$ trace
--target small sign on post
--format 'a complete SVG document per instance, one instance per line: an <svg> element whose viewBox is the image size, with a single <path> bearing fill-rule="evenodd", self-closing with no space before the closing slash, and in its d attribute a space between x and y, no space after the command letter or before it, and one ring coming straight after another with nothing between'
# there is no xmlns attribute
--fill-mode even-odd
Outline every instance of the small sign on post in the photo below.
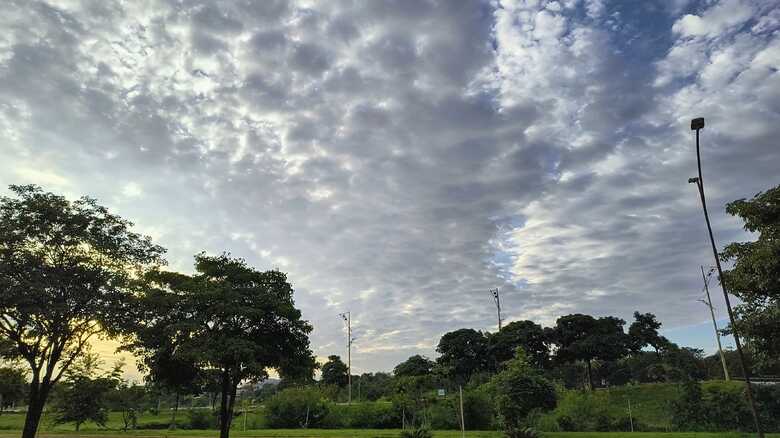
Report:
<svg viewBox="0 0 780 438"><path fill-rule="evenodd" d="M446 393L445 389L441 388L443 389L438 389L438 396L441 397L445 396L446 394Z"/></svg>

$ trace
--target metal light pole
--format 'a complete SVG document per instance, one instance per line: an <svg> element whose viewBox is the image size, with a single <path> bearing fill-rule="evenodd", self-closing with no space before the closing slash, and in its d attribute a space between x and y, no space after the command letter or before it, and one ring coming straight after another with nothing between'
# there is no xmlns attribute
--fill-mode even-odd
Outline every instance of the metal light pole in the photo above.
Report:
<svg viewBox="0 0 780 438"><path fill-rule="evenodd" d="M491 289L490 291L493 296L496 306L497 310L498 322L498 330L500 331L502 327L502 323L501 312L500 301L499 290L500 289L496 288L495 289Z"/></svg>
<svg viewBox="0 0 780 438"><path fill-rule="evenodd" d="M696 184L698 189L705 219L708 230L711 246L715 260L719 280L722 288L735 342L742 371L745 378L746 389L757 433L759 438L764 438L758 415L750 380L750 373L745 361L736 323L721 266L716 244L714 238L706 204L701 164L699 140L700 136L700 131L704 126L704 118L696 118L691 121L691 130L696 131L696 146L698 177L689 179L688 182Z"/></svg>
<svg viewBox="0 0 780 438"><path fill-rule="evenodd" d="M349 311L346 312L339 315L346 321L347 329L347 334L348 340L347 344L348 350L348 404L351 404L351 347L353 339L351 333L351 315Z"/></svg>
<svg viewBox="0 0 780 438"><path fill-rule="evenodd" d="M722 349L719 332L714 312L714 308L712 304L711 298L708 287L708 279L705 274L702 266L700 266L704 284L704 289L706 293L707 301L699 300L703 303L709 308L711 315L716 339L719 353L724 373L724 377L727 382L730 378L727 365L726 364L725 356Z"/></svg>

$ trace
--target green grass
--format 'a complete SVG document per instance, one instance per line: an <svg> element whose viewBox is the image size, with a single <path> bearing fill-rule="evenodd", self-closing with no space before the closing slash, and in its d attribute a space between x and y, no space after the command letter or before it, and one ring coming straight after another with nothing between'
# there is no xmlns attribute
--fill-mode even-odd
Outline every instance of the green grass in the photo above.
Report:
<svg viewBox="0 0 780 438"><path fill-rule="evenodd" d="M248 438L397 438L400 430L356 430L352 429L336 430L308 429L310 430L296 429L292 430L282 429L270 430L232 431L230 436ZM629 436L633 438L735 438L750 437L750 434L727 433L682 433L638 432L634 433L612 432L561 432L557 433L543 433L543 438L615 438ZM136 431L125 433L113 431L103 431L92 430L77 433L71 432L45 432L38 435L42 438L49 437L60 437L115 438L142 437L148 438L179 437L189 437L193 438L206 437L215 437L219 434L215 430L199 431ZM502 433L495 431L466 431L466 438L502 438ZM434 438L460 438L460 431L434 431ZM19 437L19 432L6 432L0 431L0 438ZM780 434L767 434L767 438L780 438Z"/></svg>

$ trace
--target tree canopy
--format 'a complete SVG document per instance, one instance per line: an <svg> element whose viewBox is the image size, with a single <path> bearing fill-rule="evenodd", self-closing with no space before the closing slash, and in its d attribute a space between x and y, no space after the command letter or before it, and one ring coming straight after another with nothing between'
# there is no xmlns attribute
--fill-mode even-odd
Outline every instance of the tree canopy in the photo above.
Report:
<svg viewBox="0 0 780 438"><path fill-rule="evenodd" d="M34 438L43 408L53 385L57 383L95 335L116 336L124 324L123 318L130 313L131 295L140 289L144 272L150 268L162 264L164 249L152 243L151 239L131 231L132 223L113 214L87 196L75 201L47 192L36 186L9 186L14 197L0 197L0 334L10 342L10 354L23 359L30 368L28 407L22 438Z"/></svg>
<svg viewBox="0 0 780 438"><path fill-rule="evenodd" d="M322 365L322 370L321 380L324 384L335 385L341 387L347 385L348 379L348 368L338 355L330 355L326 363Z"/></svg>
<svg viewBox="0 0 780 438"><path fill-rule="evenodd" d="M487 340L483 333L477 330L464 328L444 334L441 338L436 350L441 356L436 360L443 368L448 375L462 383L466 383L474 373L486 370L488 362L488 347Z"/></svg>
<svg viewBox="0 0 780 438"><path fill-rule="evenodd" d="M396 376L423 376L431 374L435 365L435 362L422 355L413 355L403 362L402 362L395 366L393 373Z"/></svg>
<svg viewBox="0 0 780 438"><path fill-rule="evenodd" d="M494 361L496 366L514 358L517 347L522 347L530 363L537 368L543 368L547 366L550 351L549 346L549 341L542 327L532 321L523 320L521 321L514 321L501 328L500 331L489 336L489 352L491 357Z"/></svg>
<svg viewBox="0 0 780 438"><path fill-rule="evenodd" d="M780 365L780 185L754 196L751 200L740 199L728 204L726 209L729 214L737 216L743 220L745 230L757 234L757 240L748 242L735 242L727 245L721 256L724 261L733 263L733 268L723 273L729 291L739 297L742 303L735 308L740 335L745 337L748 345L757 360L757 365L765 369Z"/></svg>
<svg viewBox="0 0 780 438"><path fill-rule="evenodd" d="M231 257L227 254L212 257L202 253L195 256L195 275L158 271L147 276L155 286L144 299L146 317L140 320L136 350L148 356L155 356L162 350L170 352L173 359L191 363L203 371L218 371L221 389L220 412L220 437L228 437L233 414L237 387L243 380L258 381L268 378L267 369L296 368L296 364L313 362L308 336L311 326L301 318L301 312L294 306L293 290L284 273L274 270L261 272L249 267L243 259Z"/></svg>

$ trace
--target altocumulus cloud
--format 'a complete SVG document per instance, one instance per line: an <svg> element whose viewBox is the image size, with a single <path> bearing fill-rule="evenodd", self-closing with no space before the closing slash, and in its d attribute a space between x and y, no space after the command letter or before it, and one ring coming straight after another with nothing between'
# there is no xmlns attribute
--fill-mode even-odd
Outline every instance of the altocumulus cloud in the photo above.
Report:
<svg viewBox="0 0 780 438"><path fill-rule="evenodd" d="M710 262L695 191L685 183L694 170L688 119L707 116L705 169L710 197L720 242L746 238L735 221L722 214L722 204L778 183L780 155L780 11L774 1L747 0L635 2L582 0L474 2L416 1L371 2L183 1L19 1L6 2L0 21L0 177L3 183L36 183L71 196L90 194L120 212L171 250L169 258L174 269L189 270L194 252L229 250L261 268L277 267L290 273L298 303L315 326L313 343L319 356L344 352L341 311L354 312L356 371L388 369L412 353L430 354L442 332L461 327L493 329L494 317L487 288L501 286L507 316L551 323L559 315L573 311L629 317L635 309L654 312L670 327L706 319L698 303L697 265Z"/></svg>

